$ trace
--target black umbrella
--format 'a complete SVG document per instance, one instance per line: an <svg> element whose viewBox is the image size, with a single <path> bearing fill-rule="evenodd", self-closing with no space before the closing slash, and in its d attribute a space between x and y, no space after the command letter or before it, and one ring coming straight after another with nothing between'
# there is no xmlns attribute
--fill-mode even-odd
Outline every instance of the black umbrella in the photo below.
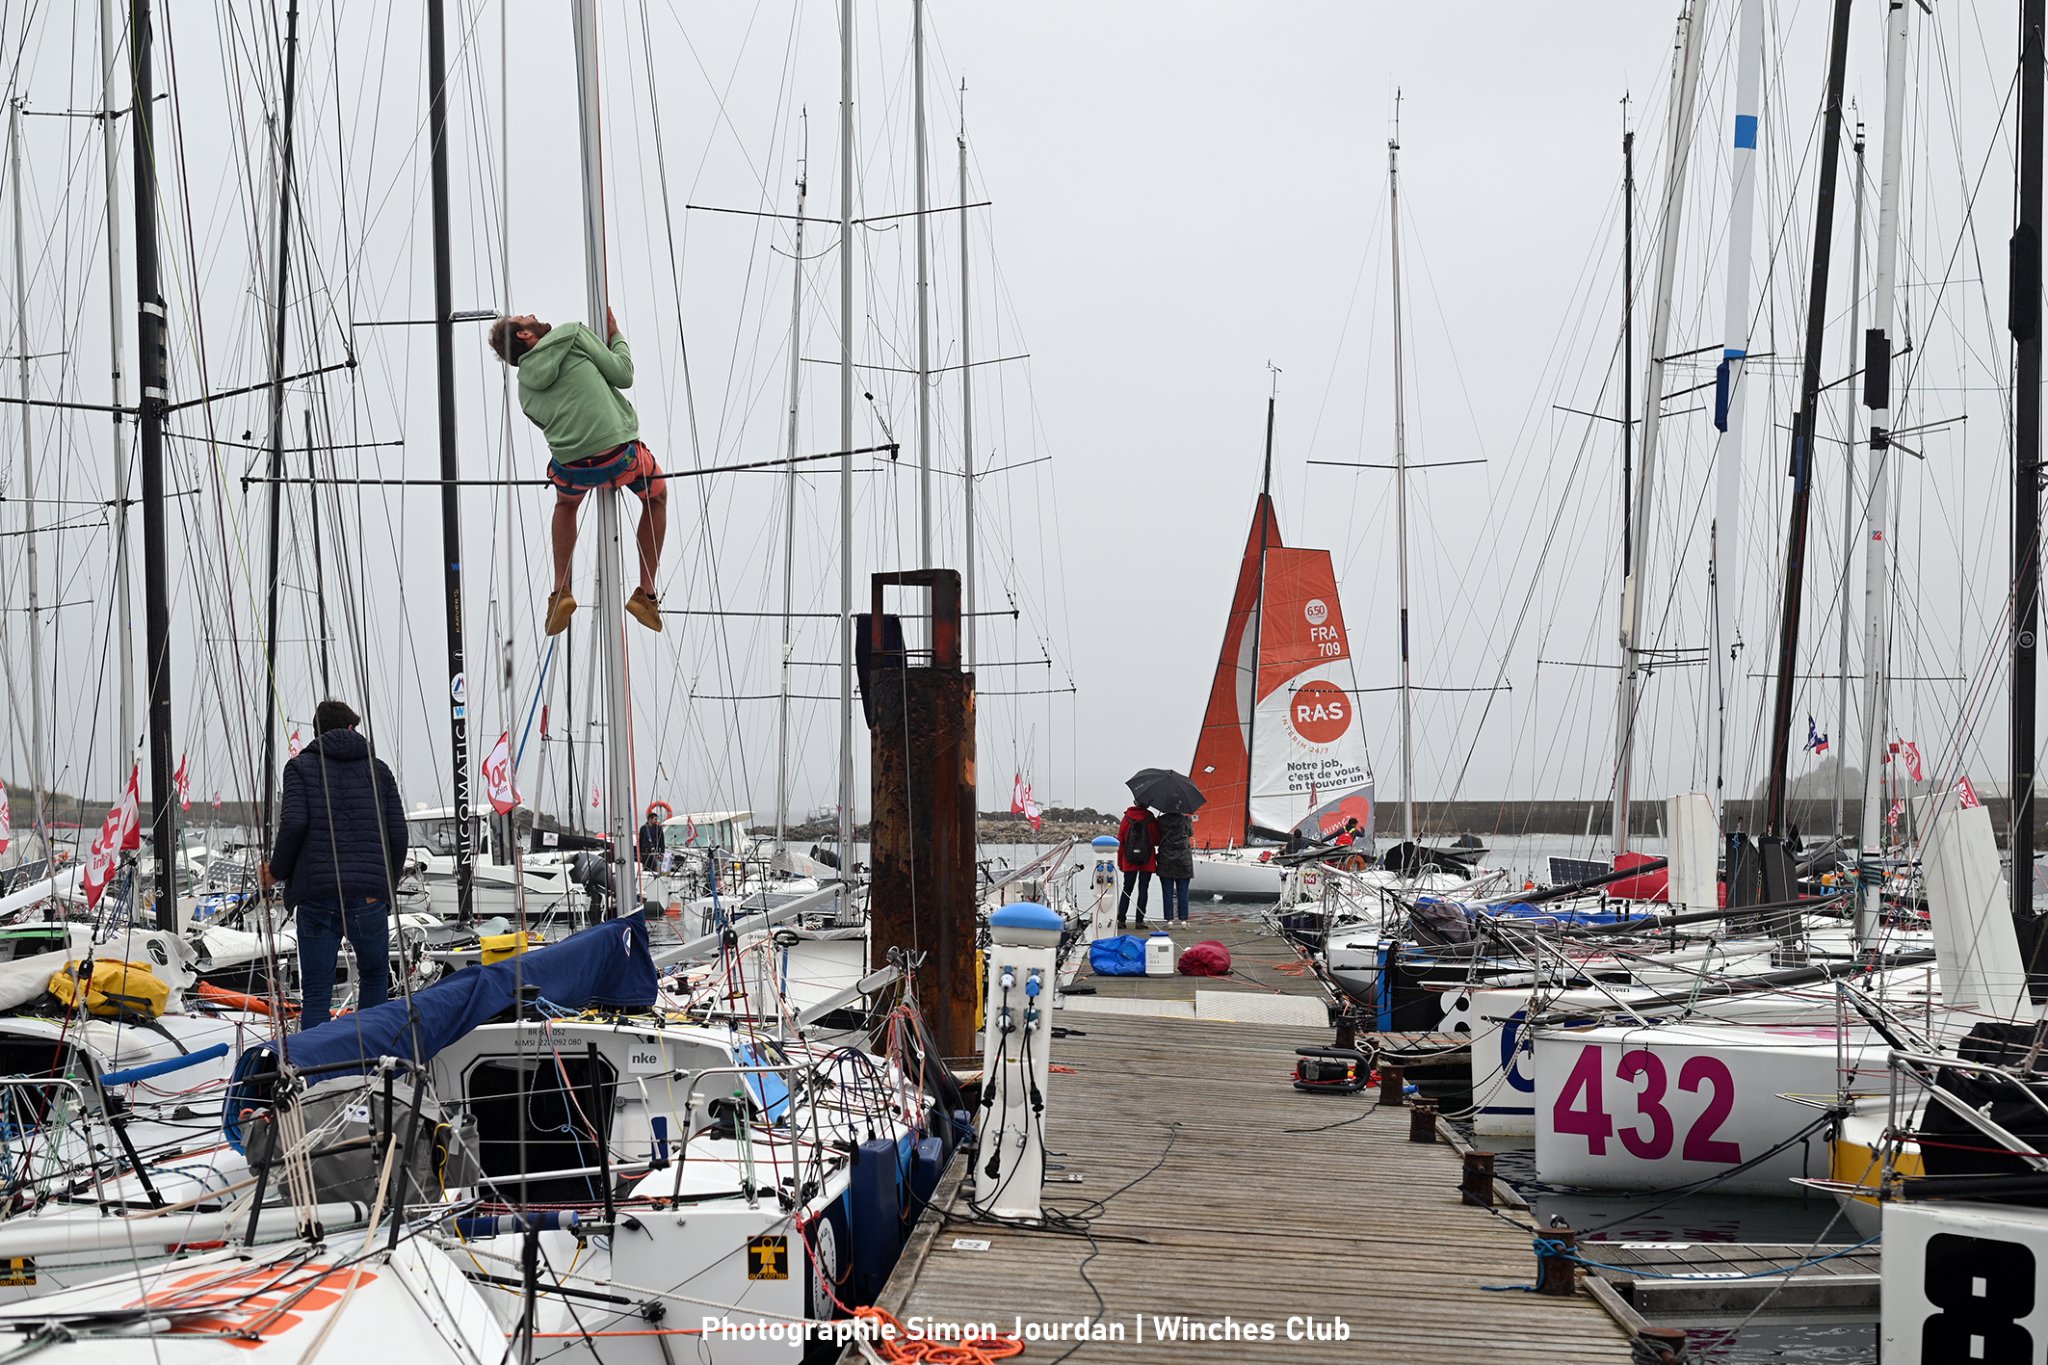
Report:
<svg viewBox="0 0 2048 1365"><path fill-rule="evenodd" d="M1148 768L1138 772L1127 783L1135 802L1166 813L1190 814L1206 803L1206 797L1189 777L1171 770Z"/></svg>

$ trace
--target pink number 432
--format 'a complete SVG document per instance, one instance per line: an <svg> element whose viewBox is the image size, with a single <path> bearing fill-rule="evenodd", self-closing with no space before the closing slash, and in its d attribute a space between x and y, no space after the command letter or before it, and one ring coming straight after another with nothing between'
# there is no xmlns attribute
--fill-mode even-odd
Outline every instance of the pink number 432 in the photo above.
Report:
<svg viewBox="0 0 2048 1365"><path fill-rule="evenodd" d="M1593 1156L1606 1156L1610 1139L1618 1138L1626 1153L1641 1160L1657 1160L1670 1155L1675 1135L1674 1119L1665 1104L1669 1075L1662 1057L1644 1048L1624 1052L1613 1071L1617 1080L1633 1082L1636 1122L1618 1130L1607 1109L1603 1089L1603 1049L1596 1044L1583 1047L1553 1107L1553 1127L1559 1133L1583 1136ZM1687 1161L1737 1165L1741 1160L1739 1143L1715 1136L1734 1108L1735 1082L1727 1063L1711 1055L1692 1055L1680 1066L1678 1088L1689 1093L1707 1092L1706 1105L1685 1136L1680 1156Z"/></svg>

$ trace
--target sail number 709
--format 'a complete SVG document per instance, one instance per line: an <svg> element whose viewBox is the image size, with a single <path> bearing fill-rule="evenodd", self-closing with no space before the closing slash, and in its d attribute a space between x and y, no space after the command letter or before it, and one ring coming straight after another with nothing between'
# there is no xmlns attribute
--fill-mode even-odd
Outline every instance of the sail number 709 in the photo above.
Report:
<svg viewBox="0 0 2048 1365"><path fill-rule="evenodd" d="M1634 1126L1618 1128L1604 1101L1603 1049L1597 1045L1584 1046L1553 1106L1552 1123L1557 1133L1584 1136L1591 1155L1605 1156L1610 1138L1617 1138L1628 1155L1647 1161L1669 1156L1675 1140L1675 1120L1665 1105L1669 1078L1664 1059L1645 1048L1623 1053L1614 1069L1615 1079L1637 1083L1633 1091L1637 1118ZM1725 1061L1709 1055L1692 1055L1681 1065L1677 1084L1686 1092L1706 1091L1706 1105L1687 1131L1680 1154L1684 1160L1735 1165L1742 1160L1739 1143L1715 1136L1734 1109L1735 1081Z"/></svg>

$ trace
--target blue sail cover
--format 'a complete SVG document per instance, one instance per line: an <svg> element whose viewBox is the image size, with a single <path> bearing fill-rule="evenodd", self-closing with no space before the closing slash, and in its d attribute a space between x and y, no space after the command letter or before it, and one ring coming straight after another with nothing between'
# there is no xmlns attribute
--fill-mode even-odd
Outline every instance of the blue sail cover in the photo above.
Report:
<svg viewBox="0 0 2048 1365"><path fill-rule="evenodd" d="M285 1038L284 1051L290 1064L316 1083L339 1075L367 1073L382 1056L421 1062L512 1007L524 986L559 1007L650 1008L657 996L657 981L643 912L594 924L553 945L492 964L467 967L427 988ZM244 1081L277 1068L277 1046L267 1044L247 1050L239 1060L225 1102L224 1131L240 1147L239 1113L251 1100Z"/></svg>

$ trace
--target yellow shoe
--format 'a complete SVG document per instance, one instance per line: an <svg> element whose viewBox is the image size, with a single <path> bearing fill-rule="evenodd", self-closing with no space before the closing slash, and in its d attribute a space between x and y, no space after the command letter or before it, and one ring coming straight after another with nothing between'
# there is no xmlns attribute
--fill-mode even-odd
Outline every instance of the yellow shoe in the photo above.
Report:
<svg viewBox="0 0 2048 1365"><path fill-rule="evenodd" d="M566 629L577 606L575 599L566 589L549 595L544 634L551 636L558 635Z"/></svg>
<svg viewBox="0 0 2048 1365"><path fill-rule="evenodd" d="M625 604L625 610L644 626L659 634L663 629L658 598L644 589L636 589Z"/></svg>

